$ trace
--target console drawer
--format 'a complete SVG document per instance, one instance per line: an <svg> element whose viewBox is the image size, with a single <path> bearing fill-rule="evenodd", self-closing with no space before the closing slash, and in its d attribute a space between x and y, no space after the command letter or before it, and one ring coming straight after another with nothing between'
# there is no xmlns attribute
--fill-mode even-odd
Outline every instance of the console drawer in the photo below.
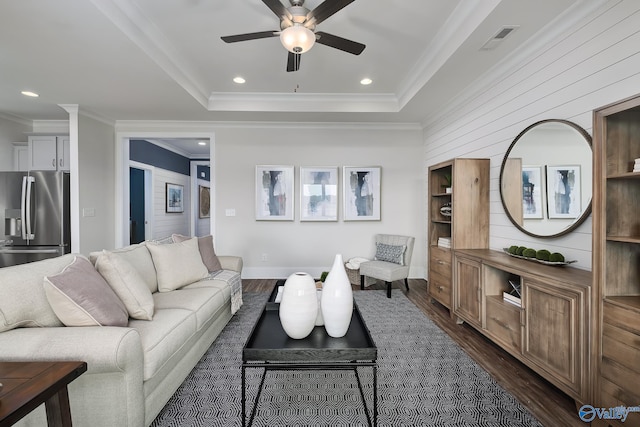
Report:
<svg viewBox="0 0 640 427"><path fill-rule="evenodd" d="M514 350L519 353L521 348L522 339L521 316L521 308L509 303L504 302L501 296L490 295L486 297L486 328L488 333L495 339L507 347Z"/></svg>
<svg viewBox="0 0 640 427"><path fill-rule="evenodd" d="M451 270L452 255L451 251L442 249L436 246L432 246L430 249L430 273L435 272L439 274L445 278L451 279L452 269Z"/></svg>

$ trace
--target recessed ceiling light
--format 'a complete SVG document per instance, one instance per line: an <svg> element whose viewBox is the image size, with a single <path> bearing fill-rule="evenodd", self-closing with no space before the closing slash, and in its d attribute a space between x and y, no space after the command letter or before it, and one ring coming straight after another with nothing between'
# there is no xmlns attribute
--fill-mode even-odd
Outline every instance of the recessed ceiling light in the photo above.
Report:
<svg viewBox="0 0 640 427"><path fill-rule="evenodd" d="M199 140L198 145L205 146L206 144L206 142L204 141L200 141Z"/></svg>
<svg viewBox="0 0 640 427"><path fill-rule="evenodd" d="M38 97L40 96L36 93L31 91L22 91L21 93L26 96L33 97Z"/></svg>
<svg viewBox="0 0 640 427"><path fill-rule="evenodd" d="M364 78L359 82L363 85L370 85L372 83L372 79L368 78Z"/></svg>
<svg viewBox="0 0 640 427"><path fill-rule="evenodd" d="M238 76L234 78L233 81L238 84L243 84L247 81L245 79L239 76Z"/></svg>

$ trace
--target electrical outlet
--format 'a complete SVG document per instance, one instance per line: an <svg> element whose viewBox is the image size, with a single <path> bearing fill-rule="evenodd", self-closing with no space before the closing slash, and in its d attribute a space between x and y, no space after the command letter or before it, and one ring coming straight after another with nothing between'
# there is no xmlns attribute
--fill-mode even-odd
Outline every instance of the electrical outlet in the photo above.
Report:
<svg viewBox="0 0 640 427"><path fill-rule="evenodd" d="M263 253L261 258L262 262L264 262L268 261L268 255L265 253Z"/></svg>

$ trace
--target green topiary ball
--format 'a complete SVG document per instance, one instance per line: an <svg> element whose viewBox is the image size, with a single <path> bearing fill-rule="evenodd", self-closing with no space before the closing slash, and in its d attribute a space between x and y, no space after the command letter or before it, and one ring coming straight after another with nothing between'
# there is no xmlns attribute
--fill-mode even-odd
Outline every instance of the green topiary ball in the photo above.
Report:
<svg viewBox="0 0 640 427"><path fill-rule="evenodd" d="M523 253L527 248L523 246L522 246L518 247L518 248L516 252L516 256L517 255L523 256Z"/></svg>
<svg viewBox="0 0 640 427"><path fill-rule="evenodd" d="M527 248L523 251L522 255L527 258L535 258L536 256L536 250L531 248Z"/></svg>
<svg viewBox="0 0 640 427"><path fill-rule="evenodd" d="M543 250L538 250L535 255L537 259L545 261L549 261L550 255L551 255L550 251L549 251L545 249L541 249Z"/></svg>
<svg viewBox="0 0 640 427"><path fill-rule="evenodd" d="M511 254L517 254L518 246L514 245L513 245L508 248L508 252Z"/></svg>
<svg viewBox="0 0 640 427"><path fill-rule="evenodd" d="M557 253L557 252L555 253L551 253L549 257L549 261L554 262L565 262L565 258L561 253Z"/></svg>

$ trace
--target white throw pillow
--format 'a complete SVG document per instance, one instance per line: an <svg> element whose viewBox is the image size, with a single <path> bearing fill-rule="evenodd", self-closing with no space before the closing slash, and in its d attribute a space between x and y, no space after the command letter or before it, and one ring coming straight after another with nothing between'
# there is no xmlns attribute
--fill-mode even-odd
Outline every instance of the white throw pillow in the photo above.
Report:
<svg viewBox="0 0 640 427"><path fill-rule="evenodd" d="M120 256L115 255L107 251L103 251L98 257L95 265L97 269L124 304L131 318L142 320L152 320L154 312L154 301L151 292L140 273L137 271L133 265Z"/></svg>
<svg viewBox="0 0 640 427"><path fill-rule="evenodd" d="M197 236L179 243L167 244L155 244L148 241L147 246L152 256L154 264L156 268L158 279L158 290L161 292L168 292L203 279L208 275L208 271L202 260L199 249Z"/></svg>

